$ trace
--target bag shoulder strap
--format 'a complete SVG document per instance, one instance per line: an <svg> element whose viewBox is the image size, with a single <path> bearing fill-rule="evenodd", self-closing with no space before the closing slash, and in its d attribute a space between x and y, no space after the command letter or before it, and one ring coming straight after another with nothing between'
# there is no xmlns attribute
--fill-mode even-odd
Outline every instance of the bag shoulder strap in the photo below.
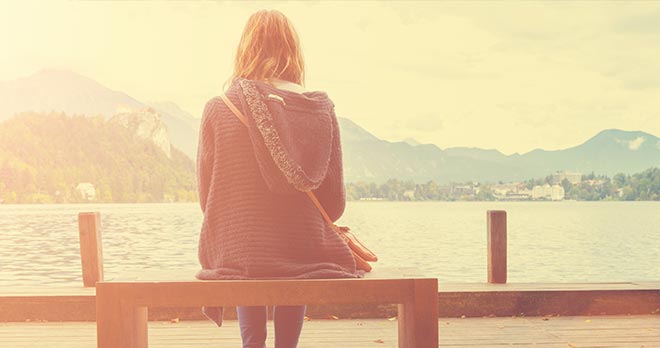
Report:
<svg viewBox="0 0 660 348"><path fill-rule="evenodd" d="M304 191L317 208L324 218L329 225L334 228L335 226L333 222L325 210L316 196L312 191ZM246 117L229 99L223 92L220 96L223 101L234 114L246 127L248 126Z"/></svg>

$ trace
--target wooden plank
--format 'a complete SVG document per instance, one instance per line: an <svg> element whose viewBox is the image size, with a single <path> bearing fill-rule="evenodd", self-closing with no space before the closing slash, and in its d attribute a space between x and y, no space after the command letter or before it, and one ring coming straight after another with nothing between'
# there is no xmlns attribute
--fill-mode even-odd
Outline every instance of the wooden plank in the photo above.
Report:
<svg viewBox="0 0 660 348"><path fill-rule="evenodd" d="M615 282L607 283L603 282L587 283L524 283L491 284L487 283L463 283L439 282L439 292L516 292L539 291L557 292L566 291L591 291L614 290L660 290L660 282L648 281L650 282Z"/></svg>
<svg viewBox="0 0 660 348"><path fill-rule="evenodd" d="M206 305L230 306L241 305L275 305L333 304L370 303L399 303L412 295L415 279L365 279L361 280L349 279L308 279L304 280L245 280L191 281L187 282L169 281L137 282L97 282L97 289L110 287L118 291L117 296L129 299L137 306L158 307L196 307ZM264 287L269 290L264 293Z"/></svg>
<svg viewBox="0 0 660 348"><path fill-rule="evenodd" d="M439 283L439 312L442 317L478 317L491 315L504 316L558 315L649 314L660 308L660 282L625 282L621 283L566 283L550 284L528 283L492 284L482 283ZM95 288L71 287L17 287L0 288L0 321L50 320L55 321L83 321L95 319ZM382 318L396 315L396 305L372 303L359 305L353 304L334 304L308 305L308 311L314 318L327 318L334 315L344 318ZM150 320L163 320L177 317L189 320L199 320L204 319L198 307L163 307L150 310ZM236 318L232 307L227 307L227 319Z"/></svg>
<svg viewBox="0 0 660 348"><path fill-rule="evenodd" d="M150 270L149 272L129 273L124 273L110 277L106 277L105 281L120 282L149 281L191 281L204 282L204 280L198 280L194 276L199 269L182 268L176 269ZM364 279L397 279L406 278L417 279L426 277L416 268L410 267L395 267L391 268L381 268L375 269L371 272L366 273Z"/></svg>
<svg viewBox="0 0 660 348"><path fill-rule="evenodd" d="M442 317L478 317L492 315L502 316L523 315L549 315L651 314L660 307L660 282L623 282L619 283L518 283L498 284L476 283L439 283L439 312ZM55 321L83 321L95 319L95 288L73 287L5 287L0 289L0 321L50 320ZM344 318L382 318L396 315L396 305L374 303L361 305L349 304L334 304L308 305L308 311L314 318L327 318L334 315ZM198 307L174 307L172 308L155 308L149 312L150 320L163 320L177 317L189 320L199 320L204 319ZM227 319L235 318L233 308L227 307Z"/></svg>
<svg viewBox="0 0 660 348"><path fill-rule="evenodd" d="M487 261L487 265L488 283L503 284L507 282L507 216L506 211L500 210L489 210L487 213L487 240L488 244Z"/></svg>
<svg viewBox="0 0 660 348"><path fill-rule="evenodd" d="M443 319L438 322L439 333L442 338L438 346L469 348L486 347L533 346L547 348L570 348L569 343L575 347L660 347L660 315L642 316L571 317L547 318L538 317L522 318L501 318ZM325 347L361 348L366 347L397 347L397 321L367 319L369 320L313 320L305 322L298 348ZM92 348L96 341L96 328L93 322L50 323L0 323L0 347L43 348ZM149 322L149 343L151 348L177 347L182 348L229 347L242 345L236 320L227 320L220 329L207 321ZM585 336L591 326L606 328L623 327L628 329L613 331L597 330L590 336ZM269 321L267 346L273 347L273 321Z"/></svg>
<svg viewBox="0 0 660 348"><path fill-rule="evenodd" d="M96 289L92 287L91 288L81 287L7 287L3 288L0 288L0 298L21 297L29 298L30 297L94 297L96 293Z"/></svg>
<svg viewBox="0 0 660 348"><path fill-rule="evenodd" d="M590 291L613 290L660 290L660 282L647 281L647 282L571 283L512 283L502 284L472 283L438 282L438 293L455 292L511 292L544 291L552 292L557 291ZM67 286L57 287L14 286L0 288L0 297L61 296L95 296L95 288L91 288ZM145 276L145 278L125 279L128 280L158 280L187 279L176 275L181 273L165 271L156 276ZM377 272L373 275L369 275L366 279L394 279L403 277L412 278L419 278L419 275L407 275L403 273L399 276L395 273L391 272L383 274ZM192 274L187 280L197 281ZM126 278L112 278L106 280L121 280Z"/></svg>
<svg viewBox="0 0 660 348"><path fill-rule="evenodd" d="M103 272L102 242L101 235L101 230L100 213L96 212L83 212L78 214L79 234L83 285L86 287L94 287L96 282L104 279Z"/></svg>

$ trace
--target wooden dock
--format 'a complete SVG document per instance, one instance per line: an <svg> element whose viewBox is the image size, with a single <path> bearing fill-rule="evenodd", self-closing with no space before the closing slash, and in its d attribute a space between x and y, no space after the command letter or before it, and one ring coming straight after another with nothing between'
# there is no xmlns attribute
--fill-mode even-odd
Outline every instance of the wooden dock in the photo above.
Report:
<svg viewBox="0 0 660 348"><path fill-rule="evenodd" d="M534 317L456 318L439 320L440 347L470 348L475 347L541 347L546 348L629 347L660 348L660 315L640 316L547 317ZM395 320L379 319L351 320L311 320L305 322L299 348L324 347L356 348L361 347L397 347L397 324ZM0 323L0 348L87 348L96 347L96 328L94 322L29 322L25 323ZM149 340L151 348L168 347L190 348L215 347L240 347L239 323L230 319L220 329L208 321L159 321L149 322ZM269 347L273 346L272 336L273 322L269 321Z"/></svg>
<svg viewBox="0 0 660 348"><path fill-rule="evenodd" d="M658 313L660 309L660 282L618 282L616 283L515 283L499 284L477 283L439 283L439 313L441 318L478 317L493 315L500 317L558 315L567 316L614 315L644 315ZM39 288L13 287L0 289L0 322L22 322L26 320L71 321L95 321L95 288L71 287L49 288ZM308 306L308 313L314 318L328 318L334 315L341 318L372 319L396 316L396 305L366 305L336 305ZM187 320L205 320L199 308L164 308L155 308L149 311L149 320L164 320L175 317ZM235 319L234 307L227 307L226 319Z"/></svg>
<svg viewBox="0 0 660 348"><path fill-rule="evenodd" d="M599 283L506 283L506 233L505 214L489 210L488 241L489 246L488 283L440 283L438 290L439 329L440 347L563 347L627 347L660 348L660 281ZM82 213L80 218L81 252L85 287L35 288L16 287L0 289L0 348L45 347L59 348L96 347L95 282L103 279L99 213ZM308 306L308 314L312 319L306 322L299 347L397 347L397 318L383 319L396 316L396 305L330 305ZM240 347L240 334L232 307L228 308L224 327L218 328L203 318L199 308L156 308L149 312L149 347ZM342 318L338 320L321 320L334 316ZM274 344L269 336L269 347ZM169 278L173 270L167 270ZM271 320L269 332L273 332ZM194 272L185 273L190 277Z"/></svg>

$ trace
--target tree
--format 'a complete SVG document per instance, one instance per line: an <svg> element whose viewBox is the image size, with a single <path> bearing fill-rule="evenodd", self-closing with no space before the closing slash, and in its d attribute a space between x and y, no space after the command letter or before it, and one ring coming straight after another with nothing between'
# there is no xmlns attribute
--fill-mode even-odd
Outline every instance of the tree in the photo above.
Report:
<svg viewBox="0 0 660 348"><path fill-rule="evenodd" d="M617 173L619 174L615 174L612 180L615 186L619 188L623 187L626 183L627 182L627 178L625 174L621 173Z"/></svg>
<svg viewBox="0 0 660 348"><path fill-rule="evenodd" d="M171 159L167 157L148 141L134 137L132 131L100 117L90 118L79 115L72 118L60 113L43 114L25 113L0 123L0 180L5 186L4 193L0 193L6 203L15 201L29 203L52 201L63 203L80 201L75 188L79 182L90 182L96 186L99 201L133 202L138 199L151 202L156 201L160 202L165 194L173 196L179 189L194 193L196 184L194 163L179 151L173 148Z"/></svg>
<svg viewBox="0 0 660 348"><path fill-rule="evenodd" d="M571 189L573 185L565 178L561 181L561 185L563 188L565 193L568 193Z"/></svg>

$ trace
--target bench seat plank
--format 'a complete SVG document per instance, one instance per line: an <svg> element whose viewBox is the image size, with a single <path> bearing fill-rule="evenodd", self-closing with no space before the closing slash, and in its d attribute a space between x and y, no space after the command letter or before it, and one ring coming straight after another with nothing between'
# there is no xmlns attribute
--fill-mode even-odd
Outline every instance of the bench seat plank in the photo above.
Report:
<svg viewBox="0 0 660 348"><path fill-rule="evenodd" d="M147 348L147 312L149 307L245 306L272 305L345 304L361 303L399 304L399 348L436 348L438 344L438 288L437 279L420 276L410 268L370 273L366 278L261 280L198 280L190 276L195 274L183 269L183 276L175 275L180 273L169 270L161 274L145 274L134 276L124 276L96 283L97 313L97 338L98 348L124 347L129 348Z"/></svg>

